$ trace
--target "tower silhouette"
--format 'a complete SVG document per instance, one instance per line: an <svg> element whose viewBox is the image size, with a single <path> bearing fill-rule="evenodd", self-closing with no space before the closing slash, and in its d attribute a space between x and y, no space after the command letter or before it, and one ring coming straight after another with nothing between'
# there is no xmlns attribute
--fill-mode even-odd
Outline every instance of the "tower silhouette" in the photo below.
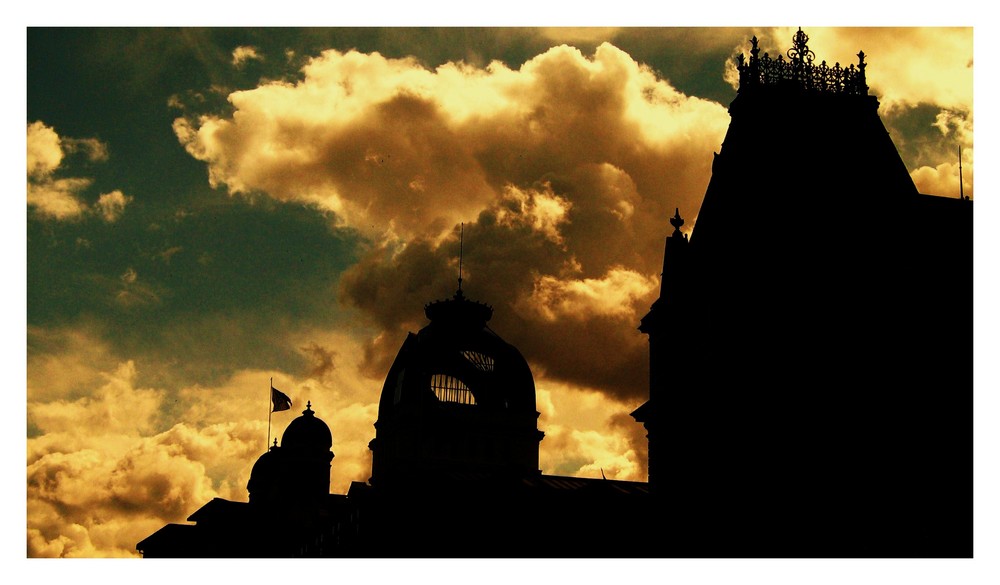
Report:
<svg viewBox="0 0 1000 585"><path fill-rule="evenodd" d="M919 195L877 113L878 101L867 92L863 51L856 67L817 65L800 28L786 59L761 55L754 37L749 60L739 56L740 89L730 108L731 121L689 242L677 229L666 241L661 294L639 326L650 337L651 399L632 414L649 432L649 487L686 535L677 550L728 556L970 556L972 548L972 281L971 202Z"/></svg>

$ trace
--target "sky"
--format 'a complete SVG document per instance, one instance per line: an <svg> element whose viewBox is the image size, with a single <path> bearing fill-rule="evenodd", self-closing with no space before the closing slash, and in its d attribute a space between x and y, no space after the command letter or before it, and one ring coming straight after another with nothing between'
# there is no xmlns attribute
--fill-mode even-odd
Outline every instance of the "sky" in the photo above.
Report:
<svg viewBox="0 0 1000 585"><path fill-rule="evenodd" d="M457 284L460 229L464 223L463 288L467 296L494 306L491 328L525 354L536 379L541 471L547 474L645 481L645 431L628 416L648 395L647 341L635 328L658 294L663 245L675 208L693 226L729 121L727 106L736 95L733 61L755 34L772 56L789 49L795 28L28 28L26 58L26 337L27 557L136 557L135 544L168 522L180 522L213 497L245 501L250 469L267 444L269 382L293 399L293 409L272 415L273 438L310 402L333 433L332 492L370 477L370 441L384 375L407 333L425 326L424 304L453 295ZM972 28L805 28L817 59L849 65L865 50L869 90L880 100L880 115L921 193L958 196L958 147L962 149L963 192L974 199Z"/></svg>

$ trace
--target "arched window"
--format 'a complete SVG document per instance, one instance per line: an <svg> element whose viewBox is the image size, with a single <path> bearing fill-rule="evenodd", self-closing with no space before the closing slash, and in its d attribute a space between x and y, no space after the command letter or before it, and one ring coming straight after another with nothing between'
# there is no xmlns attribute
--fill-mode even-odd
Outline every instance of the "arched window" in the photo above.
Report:
<svg viewBox="0 0 1000 585"><path fill-rule="evenodd" d="M476 404L475 399L470 389L459 379L453 376L442 374L432 374L430 383L431 388L435 395L440 401L472 405Z"/></svg>

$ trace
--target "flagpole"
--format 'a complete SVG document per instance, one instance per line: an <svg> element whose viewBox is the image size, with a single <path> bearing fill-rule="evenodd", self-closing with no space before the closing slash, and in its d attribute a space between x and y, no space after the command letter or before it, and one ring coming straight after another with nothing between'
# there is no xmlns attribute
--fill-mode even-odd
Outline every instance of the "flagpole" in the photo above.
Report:
<svg viewBox="0 0 1000 585"><path fill-rule="evenodd" d="M267 442L265 448L265 452L269 451L270 445L271 416L272 410L272 396L273 390L270 389L273 388L273 376L270 379L270 386L268 392L268 401L269 405L268 410L268 433Z"/></svg>

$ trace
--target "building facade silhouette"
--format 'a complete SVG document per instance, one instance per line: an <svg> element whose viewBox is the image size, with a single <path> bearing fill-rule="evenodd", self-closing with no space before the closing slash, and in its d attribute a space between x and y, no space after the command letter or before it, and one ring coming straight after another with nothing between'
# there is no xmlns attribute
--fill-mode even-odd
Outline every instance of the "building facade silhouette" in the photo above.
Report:
<svg viewBox="0 0 1000 585"><path fill-rule="evenodd" d="M661 294L639 328L649 336L651 373L650 400L633 414L649 431L649 487L664 502L700 502L698 508L678 506L674 520L691 528L685 547L715 547L725 554L799 556L969 556L972 547L972 201L919 194L878 115L878 100L867 91L863 51L856 67L817 65L800 29L786 59L761 55L754 37L749 60L739 58L740 89L730 108L731 120L690 240L682 235L680 213L671 220L676 229L666 242Z"/></svg>
<svg viewBox="0 0 1000 585"><path fill-rule="evenodd" d="M381 390L370 482L354 482L346 495L329 494L330 430L307 409L252 469L249 503L214 500L188 518L194 525L168 525L136 546L146 556L458 556L970 557L972 553L972 201L919 194L878 114L878 100L868 92L864 52L852 66L817 64L801 29L786 56L762 56L755 37L748 57L739 56L740 90L730 106L731 122L690 237L684 234L681 209L669 220L674 232L666 239L660 296L638 327L650 339L650 399L632 414L648 431L649 483L545 476L538 469L539 431L532 374L521 354L487 327L493 309L457 295L424 308L430 324L405 340ZM290 537L280 550L250 538L266 526ZM289 512L282 504L294 492L297 507Z"/></svg>

